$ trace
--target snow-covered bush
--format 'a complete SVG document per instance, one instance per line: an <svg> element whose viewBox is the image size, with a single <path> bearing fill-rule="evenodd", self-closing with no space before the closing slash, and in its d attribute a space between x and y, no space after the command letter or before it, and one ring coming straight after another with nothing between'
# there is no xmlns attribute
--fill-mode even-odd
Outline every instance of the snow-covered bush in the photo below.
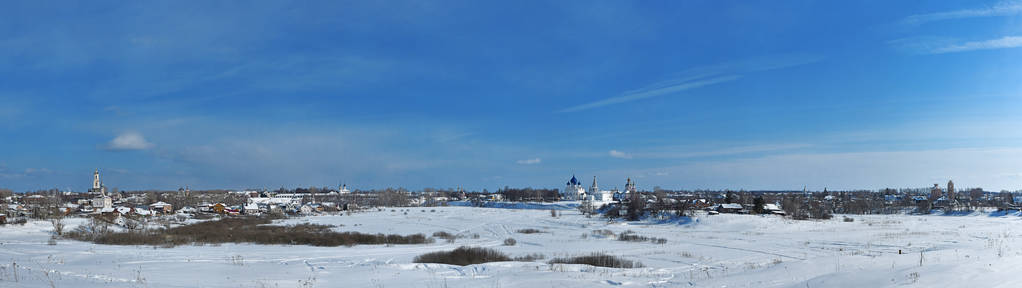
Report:
<svg viewBox="0 0 1022 288"><path fill-rule="evenodd" d="M641 268L645 266L640 262L622 259L615 256L602 253L594 253L589 255L564 258L554 258L548 263L553 264L583 264L600 267L621 268Z"/></svg>
<svg viewBox="0 0 1022 288"><path fill-rule="evenodd" d="M487 248L477 247L467 247L463 246L451 251L441 251L424 254L415 257L413 262L418 263L437 263L464 266L468 265L485 263L490 262L509 261L513 260L506 255L496 250Z"/></svg>

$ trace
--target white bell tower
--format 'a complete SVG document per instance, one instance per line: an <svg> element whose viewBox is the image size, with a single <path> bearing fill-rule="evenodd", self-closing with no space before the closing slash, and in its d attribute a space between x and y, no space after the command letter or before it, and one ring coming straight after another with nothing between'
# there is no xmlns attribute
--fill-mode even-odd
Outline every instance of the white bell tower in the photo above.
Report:
<svg viewBox="0 0 1022 288"><path fill-rule="evenodd" d="M92 186L92 190L94 191L98 191L100 190L102 186L100 178L99 170L97 168L94 173L94 177Z"/></svg>

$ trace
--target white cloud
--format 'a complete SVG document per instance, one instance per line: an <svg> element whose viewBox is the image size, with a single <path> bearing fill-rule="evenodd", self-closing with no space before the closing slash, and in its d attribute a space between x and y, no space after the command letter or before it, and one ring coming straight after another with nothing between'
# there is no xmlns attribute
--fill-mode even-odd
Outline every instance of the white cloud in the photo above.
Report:
<svg viewBox="0 0 1022 288"><path fill-rule="evenodd" d="M691 158L717 156L722 156L781 151L788 150L794 150L811 147L811 144L795 143L788 143L786 144L771 144L744 146L739 146L707 150L701 150L696 147L674 146L670 146L655 148L657 151L642 153L637 153L629 155L639 158L655 158L659 159L674 158Z"/></svg>
<svg viewBox="0 0 1022 288"><path fill-rule="evenodd" d="M692 89L715 84L732 81L741 77L733 74L709 79L703 79L694 81L690 81L665 87L647 88L625 92L623 95L598 101L576 106L561 110L560 112L574 112L610 105L634 101Z"/></svg>
<svg viewBox="0 0 1022 288"><path fill-rule="evenodd" d="M936 54L971 51L976 50L982 50L1001 49L1022 47L1022 36L1007 36L1002 38L979 41L968 42L935 48L929 52Z"/></svg>
<svg viewBox="0 0 1022 288"><path fill-rule="evenodd" d="M680 72L678 76L673 79L649 85L639 89L625 92L618 96L571 107L558 111L560 113L581 111L611 105L671 94L701 87L733 81L740 79L743 73L748 73L780 69L808 64L821 61L823 57L812 55L791 54L789 55L771 55L767 57L720 63L713 65L690 68Z"/></svg>
<svg viewBox="0 0 1022 288"><path fill-rule="evenodd" d="M610 150L608 154L612 157L624 159L632 159L632 155L626 153L621 151L615 150Z"/></svg>
<svg viewBox="0 0 1022 288"><path fill-rule="evenodd" d="M150 148L154 145L149 142L140 134L136 132L126 132L119 135L110 141L107 146L107 150L142 150Z"/></svg>
<svg viewBox="0 0 1022 288"><path fill-rule="evenodd" d="M10 169L6 166L0 163L0 179L17 179L36 176L52 174L53 172L52 170L45 168L27 168L22 171L24 172L17 172Z"/></svg>
<svg viewBox="0 0 1022 288"><path fill-rule="evenodd" d="M45 168L26 168L24 174L27 175L47 174L51 174L53 172L49 169Z"/></svg>
<svg viewBox="0 0 1022 288"><path fill-rule="evenodd" d="M923 14L913 15L905 18L903 22L907 24L916 25L937 21L969 18L1003 16L1010 16L1022 13L1022 3L1015 1L1009 2L1002 2L994 6L975 9L967 9L951 11Z"/></svg>
<svg viewBox="0 0 1022 288"><path fill-rule="evenodd" d="M528 159L515 161L519 164L526 165L530 165L542 163L540 158L531 158L533 159Z"/></svg>

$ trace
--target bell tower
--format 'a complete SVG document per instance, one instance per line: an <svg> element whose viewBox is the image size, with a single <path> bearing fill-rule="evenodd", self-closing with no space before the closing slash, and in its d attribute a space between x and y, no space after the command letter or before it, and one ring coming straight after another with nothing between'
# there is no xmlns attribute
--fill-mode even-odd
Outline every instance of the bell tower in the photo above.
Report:
<svg viewBox="0 0 1022 288"><path fill-rule="evenodd" d="M102 186L100 178L99 170L97 168L94 173L92 188L93 191L98 191L100 190Z"/></svg>

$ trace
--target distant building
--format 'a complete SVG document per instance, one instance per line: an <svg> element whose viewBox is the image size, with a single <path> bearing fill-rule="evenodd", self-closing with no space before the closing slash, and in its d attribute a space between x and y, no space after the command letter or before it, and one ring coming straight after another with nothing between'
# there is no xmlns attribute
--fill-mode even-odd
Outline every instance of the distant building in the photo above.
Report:
<svg viewBox="0 0 1022 288"><path fill-rule="evenodd" d="M98 168L96 171L95 169L92 185L88 192L92 193L96 193L105 196L106 194L106 188L103 184L100 178L100 174Z"/></svg>
<svg viewBox="0 0 1022 288"><path fill-rule="evenodd" d="M113 206L113 202L111 197L107 196L99 196L101 197L94 198L91 202L91 206L94 208L112 208Z"/></svg>
<svg viewBox="0 0 1022 288"><path fill-rule="evenodd" d="M590 196L593 195L595 195L599 193L599 187L598 189L597 179L595 175L593 178L593 181L587 192Z"/></svg>
<svg viewBox="0 0 1022 288"><path fill-rule="evenodd" d="M613 201L613 196L614 196L612 191L600 191L597 182L596 176L594 176L593 181L586 194L587 200L597 202L608 202Z"/></svg>
<svg viewBox="0 0 1022 288"><path fill-rule="evenodd" d="M98 195L94 198L93 198L90 203L93 208L98 209L105 209L113 207L113 200L110 196L106 195L106 188L103 184L101 180L98 168L94 173L93 177L92 186L89 190L90 193Z"/></svg>
<svg viewBox="0 0 1022 288"><path fill-rule="evenodd" d="M952 200L955 199L955 190L953 181L949 180L947 186L947 198Z"/></svg>
<svg viewBox="0 0 1022 288"><path fill-rule="evenodd" d="M614 200L623 201L627 200L632 193L637 193L636 184L629 178L627 178L625 187L624 191L614 191L613 195Z"/></svg>
<svg viewBox="0 0 1022 288"><path fill-rule="evenodd" d="M578 179L573 175L571 179L566 183L566 187L561 194L562 200L566 200L570 201L581 200L585 196L586 190Z"/></svg>
<svg viewBox="0 0 1022 288"><path fill-rule="evenodd" d="M625 188L625 193L635 193L637 192L636 187L636 183L634 182L629 178L627 178L627 182Z"/></svg>
<svg viewBox="0 0 1022 288"><path fill-rule="evenodd" d="M743 208L744 207L740 204L734 203L724 203L717 205L718 206L714 209L716 212L723 213L738 213L742 212Z"/></svg>
<svg viewBox="0 0 1022 288"><path fill-rule="evenodd" d="M931 188L930 199L931 201L935 201L943 196L943 192L941 188L940 189L939 184L934 184L933 188Z"/></svg>
<svg viewBox="0 0 1022 288"><path fill-rule="evenodd" d="M172 205L161 201L160 202L154 203L149 205L150 211L161 214L172 214L174 210L173 209Z"/></svg>

